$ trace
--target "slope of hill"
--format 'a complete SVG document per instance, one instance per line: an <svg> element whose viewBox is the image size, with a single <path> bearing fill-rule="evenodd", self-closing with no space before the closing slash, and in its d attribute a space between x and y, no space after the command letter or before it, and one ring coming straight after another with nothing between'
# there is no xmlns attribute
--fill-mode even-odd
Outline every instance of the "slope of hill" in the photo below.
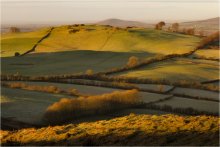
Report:
<svg viewBox="0 0 220 147"><path fill-rule="evenodd" d="M1 56L3 57L10 56L14 56L15 52L19 52L20 54L24 53L29 50L45 35L46 35L49 29L50 28L43 28L43 29L32 31L34 32L26 32L14 33L10 33L2 34L1 37Z"/></svg>
<svg viewBox="0 0 220 147"><path fill-rule="evenodd" d="M57 52L79 50L107 51L118 52L141 52L163 54L180 53L184 53L194 49L197 44L200 40L198 37L180 34L150 29L135 28L125 29L106 26L94 25L72 25L66 26L55 27L50 36L37 45L35 52ZM4 34L1 39L2 43L2 56L13 56L15 52L23 53L23 52L31 49L40 38L44 36L40 30L35 32L22 33L10 34Z"/></svg>
<svg viewBox="0 0 220 147"><path fill-rule="evenodd" d="M34 128L18 130L19 131L1 131L1 141L2 145L80 145L78 146L85 145L87 146L92 145L148 145L154 146L157 145L164 145L175 146L179 145L186 146L198 146L202 145L209 146L213 145L218 146L220 141L218 140L219 134L219 117L203 116L189 116L165 115L138 115L130 114L130 115L123 117L113 119L87 123L75 124L71 124L67 125L42 128L36 129Z"/></svg>
<svg viewBox="0 0 220 147"><path fill-rule="evenodd" d="M150 27L154 26L152 24L148 24L143 22L135 21L124 20L118 19L108 19L106 20L102 20L104 21L97 22L97 24L102 25L107 25L119 27L130 27L128 26L132 27L130 26L141 27L148 27L152 26Z"/></svg>
<svg viewBox="0 0 220 147"><path fill-rule="evenodd" d="M194 49L197 44L200 40L198 37L168 32L151 29L131 28L132 29L113 28L115 27L89 25L83 26L76 26L72 25L74 26L69 26L57 27L53 30L50 37L45 40L36 48L36 52L55 52L59 51L88 50L101 51L124 52L145 52L162 54L179 53L184 53Z"/></svg>

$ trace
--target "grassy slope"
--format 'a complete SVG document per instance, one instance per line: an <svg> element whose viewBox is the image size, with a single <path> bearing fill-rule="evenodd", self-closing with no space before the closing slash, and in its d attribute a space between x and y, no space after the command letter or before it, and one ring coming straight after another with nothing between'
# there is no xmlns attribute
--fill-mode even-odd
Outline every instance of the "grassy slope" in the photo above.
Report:
<svg viewBox="0 0 220 147"><path fill-rule="evenodd" d="M109 120L104 120L95 122L87 123L83 123L75 125L71 124L62 126L49 127L37 129L32 128L15 131L1 131L1 143L4 145L81 145L148 145L154 146L157 145L167 145L171 146L180 145L214 145L218 146L219 144L218 136L219 122L219 117L201 116L188 116L166 115L162 115L158 116L154 115L132 115L134 114L126 116Z"/></svg>
<svg viewBox="0 0 220 147"><path fill-rule="evenodd" d="M64 74L85 73L86 70L91 69L95 72L103 71L112 69L112 68L124 66L127 62L130 56L136 56L142 59L152 56L152 54L144 53L123 53L107 52L85 51L73 51L69 52L61 52L51 53L33 54L20 57L12 57L2 58L2 74L14 74L18 72L23 75L45 75ZM21 65L27 63L32 65Z"/></svg>
<svg viewBox="0 0 220 147"><path fill-rule="evenodd" d="M219 68L218 64L204 61L197 60L183 59L185 60L180 59L178 60L172 60L164 62L155 63L147 66L148 67L143 67L139 69L131 71L123 72L115 75L117 75L129 77L147 78L158 79L166 79L171 81L182 80L186 80L203 81L217 79L219 78Z"/></svg>
<svg viewBox="0 0 220 147"><path fill-rule="evenodd" d="M13 74L18 73L26 75L41 75L64 74L82 73L91 68L95 72L108 70L125 65L130 56L136 56L142 59L153 56L156 54L160 54L183 53L192 50L200 39L196 37L149 29L133 29L125 30L121 29L117 30L113 28L100 26L80 26L81 30L77 33L69 34L69 30L67 26L60 27L56 27L52 32L49 38L46 39L37 46L36 52L57 52L55 53L50 53L34 54L21 57L14 57L2 58L2 74ZM25 36L32 37L38 35L38 37L42 37L40 32L33 32L29 33L21 33L12 35L8 35L8 39L7 39L7 35L2 38L3 42L2 51L10 48L20 47L13 42L13 39L22 46L22 50L19 48L19 52L22 53L33 46L33 42L25 40ZM3 56L10 56L14 54L14 49L13 52L8 52ZM9 40L8 41L7 45L12 47L5 48L4 40ZM70 52L64 52L66 51L72 51ZM25 64L31 64L29 65L23 65ZM21 41L17 40L21 39ZM81 51L74 51L79 50ZM96 52L101 51L103 52Z"/></svg>
<svg viewBox="0 0 220 147"><path fill-rule="evenodd" d="M47 33L48 29L46 28L31 32L12 33L2 34L1 39L1 56L3 57L10 56L14 56L15 52L19 52L21 54L31 49L34 45L39 40Z"/></svg>
<svg viewBox="0 0 220 147"><path fill-rule="evenodd" d="M135 28L137 29L121 30L115 30L114 28L110 28L101 26L88 26L72 27L76 29L81 29L80 31L75 33L69 34L69 30L67 26L59 27L54 29L50 37L42 42L36 49L37 52L52 52L56 51L77 50L88 50L103 51L126 52L130 52L141 51L153 53L163 54L180 53L187 52L193 49L196 45L200 39L196 37L191 36L165 32L163 31L159 31L151 29L141 29Z"/></svg>

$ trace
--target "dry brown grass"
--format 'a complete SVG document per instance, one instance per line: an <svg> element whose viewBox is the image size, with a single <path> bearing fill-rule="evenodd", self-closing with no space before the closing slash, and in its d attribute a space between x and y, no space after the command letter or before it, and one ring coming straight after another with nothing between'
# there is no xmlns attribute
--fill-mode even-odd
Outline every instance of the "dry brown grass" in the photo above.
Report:
<svg viewBox="0 0 220 147"><path fill-rule="evenodd" d="M52 126L36 129L34 128L24 129L16 131L1 131L1 145L20 145L22 146L27 145L37 146L44 145L54 146L52 145L61 146L69 146L67 145L76 146L93 146L162 146L219 146L219 117L205 116L189 116L167 115L136 115L132 114L127 116L106 120L99 121L87 123L73 124L58 126L50 127Z"/></svg>
<svg viewBox="0 0 220 147"><path fill-rule="evenodd" d="M45 122L51 124L57 124L65 122L72 120L74 120L80 117L93 115L110 113L113 111L115 111L136 105L140 102L139 99L139 95L137 90L128 90L126 91L115 91L111 93L93 96L74 98L70 99L64 98L48 107L47 111L45 112L44 119Z"/></svg>

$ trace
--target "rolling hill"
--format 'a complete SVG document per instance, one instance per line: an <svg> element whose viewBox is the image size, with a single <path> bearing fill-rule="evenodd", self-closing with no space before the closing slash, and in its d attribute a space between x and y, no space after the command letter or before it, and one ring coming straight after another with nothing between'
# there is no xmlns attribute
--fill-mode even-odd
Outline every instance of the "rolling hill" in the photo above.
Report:
<svg viewBox="0 0 220 147"><path fill-rule="evenodd" d="M208 35L217 31L219 31L219 17L215 17L217 18L213 18L204 20L192 21L180 23L181 28L182 27L187 27L185 28L190 27L188 28L193 27L194 27L198 30L201 30L205 32L205 34L207 34Z"/></svg>
<svg viewBox="0 0 220 147"><path fill-rule="evenodd" d="M118 19L106 19L108 20L104 20L96 23L96 24L103 25L108 25L118 27L131 27L133 26L138 27L152 27L153 25L154 24L149 24L142 22L137 21L133 21Z"/></svg>

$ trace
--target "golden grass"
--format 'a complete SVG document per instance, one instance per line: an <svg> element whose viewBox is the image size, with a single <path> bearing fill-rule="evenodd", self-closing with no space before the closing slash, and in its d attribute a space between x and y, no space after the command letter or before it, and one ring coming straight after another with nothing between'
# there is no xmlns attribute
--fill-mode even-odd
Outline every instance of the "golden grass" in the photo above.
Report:
<svg viewBox="0 0 220 147"><path fill-rule="evenodd" d="M168 114L166 115L138 115L130 114L130 115L123 117L113 119L87 123L81 123L76 125L72 124L60 126L40 128L38 129L32 128L15 131L1 131L1 141L2 145L54 145L58 146L75 145L79 146L86 145L86 146L93 145L139 145L146 145L155 146L162 145L175 146L179 145L184 146L214 146L212 145L219 146L219 125L220 125L218 117L204 116L181 116Z"/></svg>
<svg viewBox="0 0 220 147"><path fill-rule="evenodd" d="M72 120L74 120L80 117L93 115L111 113L112 111L116 111L120 109L122 109L133 106L139 103L139 98L138 91L136 90L129 90L125 91L115 91L111 93L93 96L82 97L70 99L64 98L48 107L48 108L44 116L44 121L50 124L57 124L65 122Z"/></svg>

